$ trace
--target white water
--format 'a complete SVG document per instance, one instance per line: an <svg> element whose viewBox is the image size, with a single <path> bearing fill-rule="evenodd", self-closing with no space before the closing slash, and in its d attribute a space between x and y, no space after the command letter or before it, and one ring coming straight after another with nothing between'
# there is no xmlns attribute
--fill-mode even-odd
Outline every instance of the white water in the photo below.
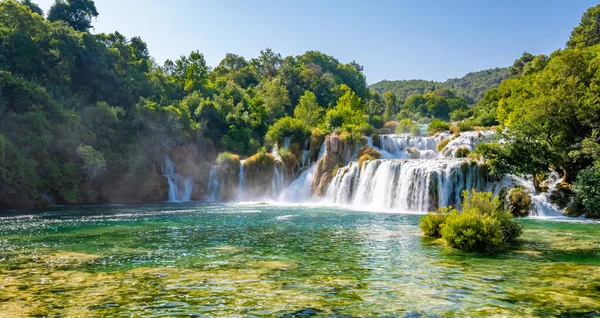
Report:
<svg viewBox="0 0 600 318"><path fill-rule="evenodd" d="M512 180L515 186L522 186L531 196L532 201L530 211L530 216L537 217L554 217L562 215L562 210L550 200L551 191L556 189L558 185L562 180L559 174L553 171L546 182L543 184L548 187L548 192L536 192L533 182L530 178L521 178L514 176L507 176Z"/></svg>
<svg viewBox="0 0 600 318"><path fill-rule="evenodd" d="M469 189L483 190L486 185L486 176L477 165L472 165L464 159L436 159L418 160L374 160L363 163L362 169L354 162L338 171L330 185L326 194L326 201L329 203L364 207L368 209L408 211L418 211L423 212L450 205L460 207L462 190Z"/></svg>
<svg viewBox="0 0 600 318"><path fill-rule="evenodd" d="M240 160L240 165L238 179L239 177L238 183L237 201L241 201L245 200L245 177L244 164L245 160Z"/></svg>
<svg viewBox="0 0 600 318"><path fill-rule="evenodd" d="M314 176L317 169L317 165L313 164L310 168L306 170L295 180L287 187L281 192L277 199L278 202L297 203L304 203L309 202L313 200L312 188L311 188Z"/></svg>
<svg viewBox="0 0 600 318"><path fill-rule="evenodd" d="M207 201L215 201L218 199L219 189L218 170L218 166L214 165L216 166L211 167L210 174L209 172L208 192Z"/></svg>
<svg viewBox="0 0 600 318"><path fill-rule="evenodd" d="M193 188L193 180L191 177L183 178L179 173L175 172L175 163L165 154L163 166L163 175L167 178L169 186L168 199L169 202L190 202L191 193Z"/></svg>

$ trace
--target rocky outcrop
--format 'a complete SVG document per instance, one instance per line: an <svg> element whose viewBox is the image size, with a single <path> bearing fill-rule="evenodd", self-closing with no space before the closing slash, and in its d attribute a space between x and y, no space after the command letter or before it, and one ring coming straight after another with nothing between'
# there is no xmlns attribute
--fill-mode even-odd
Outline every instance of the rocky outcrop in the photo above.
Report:
<svg viewBox="0 0 600 318"><path fill-rule="evenodd" d="M240 167L240 160L239 156L226 152L218 155L217 160L218 171L217 176L219 184L219 192L214 199L226 201L234 200L238 194L239 177Z"/></svg>
<svg viewBox="0 0 600 318"><path fill-rule="evenodd" d="M313 194L314 193L321 196L325 194L329 185L339 168L343 167L355 156L358 149L356 148L361 144L348 140L342 140L338 135L332 135L325 138L325 153L318 163L317 170L314 177L312 185Z"/></svg>
<svg viewBox="0 0 600 318"><path fill-rule="evenodd" d="M273 177L275 173L275 167L276 163L273 155L269 153L260 152L246 159L244 163L245 177L245 198L263 198L271 195L273 190L272 183ZM282 165L279 161L278 165Z"/></svg>

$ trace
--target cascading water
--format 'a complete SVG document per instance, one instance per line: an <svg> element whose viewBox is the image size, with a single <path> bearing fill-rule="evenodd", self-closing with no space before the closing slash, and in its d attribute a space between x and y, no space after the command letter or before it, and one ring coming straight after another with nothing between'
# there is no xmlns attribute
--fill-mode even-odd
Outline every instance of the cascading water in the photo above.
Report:
<svg viewBox="0 0 600 318"><path fill-rule="evenodd" d="M245 200L245 177L244 164L245 160L240 160L239 174L238 176L239 178L238 183L237 200L241 201Z"/></svg>
<svg viewBox="0 0 600 318"><path fill-rule="evenodd" d="M456 153L459 148L465 148L471 151L475 148L478 143L482 142L487 141L496 134L494 130L488 130L486 131L471 131L461 132L459 136L452 138L444 148L441 153L443 157L455 157Z"/></svg>
<svg viewBox="0 0 600 318"><path fill-rule="evenodd" d="M544 185L548 187L548 191L544 192L536 192L533 181L527 178L522 178L514 176L509 176L513 184L524 188L531 196L530 216L539 217L554 217L562 215L562 210L556 204L552 203L550 199L551 191L555 190L562 180L560 176L557 172L552 172Z"/></svg>
<svg viewBox="0 0 600 318"><path fill-rule="evenodd" d="M277 201L281 202L298 203L303 203L311 201L313 198L312 190L311 187L315 173L317 168L317 164L313 164L310 168L306 170L295 180L287 187L282 191L277 200Z"/></svg>
<svg viewBox="0 0 600 318"><path fill-rule="evenodd" d="M438 207L451 205L459 207L461 202L461 194L463 190L470 189L483 190L486 186L487 173L477 165L462 159L444 159L418 160L374 160L363 163L362 169L354 162L338 171L327 191L326 200L331 203L358 206L374 209L410 211L418 211L422 212L437 209Z"/></svg>
<svg viewBox="0 0 600 318"><path fill-rule="evenodd" d="M169 186L168 201L171 202L190 202L191 193L193 188L193 180L191 177L183 178L179 173L175 172L175 163L171 161L167 154L165 156L163 166L163 175L167 178Z"/></svg>
<svg viewBox="0 0 600 318"><path fill-rule="evenodd" d="M218 168L218 166L212 166L209 174L208 191L207 201L215 201L218 199L219 189Z"/></svg>

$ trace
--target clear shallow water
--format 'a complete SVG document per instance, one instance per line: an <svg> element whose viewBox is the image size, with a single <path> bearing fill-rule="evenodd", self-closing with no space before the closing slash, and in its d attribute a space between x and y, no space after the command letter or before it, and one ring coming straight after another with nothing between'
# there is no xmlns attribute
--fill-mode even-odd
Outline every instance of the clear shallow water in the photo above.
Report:
<svg viewBox="0 0 600 318"><path fill-rule="evenodd" d="M0 216L0 312L12 316L50 315L73 316L131 315L152 316L283 316L296 314L324 316L542 316L546 315L585 316L598 313L600 306L600 224L594 223L522 219L525 229L523 240L516 250L495 256L447 251L439 241L423 237L417 227L419 215L361 212L330 208L310 208L263 205L237 205L167 204L161 205L70 208L8 214Z"/></svg>

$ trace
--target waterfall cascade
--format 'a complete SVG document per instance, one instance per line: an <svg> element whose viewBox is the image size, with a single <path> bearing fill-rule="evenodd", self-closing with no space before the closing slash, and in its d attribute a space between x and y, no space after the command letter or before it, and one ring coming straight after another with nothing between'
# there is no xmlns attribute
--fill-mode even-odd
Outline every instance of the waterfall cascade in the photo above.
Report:
<svg viewBox="0 0 600 318"><path fill-rule="evenodd" d="M189 202L193 186L193 180L191 177L183 178L179 173L175 172L175 163L171 161L167 154L165 156L162 169L163 169L163 175L167 178L169 186L168 199L169 202Z"/></svg>
<svg viewBox="0 0 600 318"><path fill-rule="evenodd" d="M210 174L209 172L208 192L207 201L215 201L218 199L219 189L220 183L219 185L218 172L218 166L214 165L216 166L211 167Z"/></svg>
<svg viewBox="0 0 600 318"><path fill-rule="evenodd" d="M425 211L434 210L442 206L460 206L462 191L466 189L484 190L487 185L487 170L476 164L463 159L456 159L445 158L441 159L408 159L376 160L365 162L361 168L356 161L339 170L329 187L326 196L328 202L338 204L345 204L373 209L408 211Z"/></svg>
<svg viewBox="0 0 600 318"><path fill-rule="evenodd" d="M237 200L242 202L245 198L245 177L244 164L245 160L240 160L239 175L238 183Z"/></svg>

